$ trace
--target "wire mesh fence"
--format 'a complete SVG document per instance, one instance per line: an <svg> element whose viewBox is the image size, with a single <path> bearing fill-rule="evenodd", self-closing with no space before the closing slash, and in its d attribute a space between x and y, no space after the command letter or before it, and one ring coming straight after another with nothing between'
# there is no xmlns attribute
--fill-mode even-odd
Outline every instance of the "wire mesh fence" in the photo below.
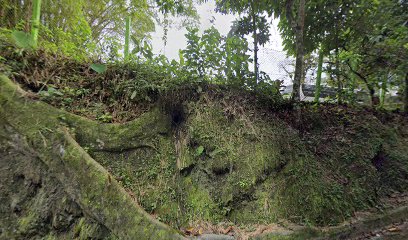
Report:
<svg viewBox="0 0 408 240"><path fill-rule="evenodd" d="M259 54L259 58L260 70L268 74L272 80L278 80L283 81L285 85L291 84L292 80L292 75L294 71L294 58L287 55L285 51L280 51L268 48L261 48Z"/></svg>

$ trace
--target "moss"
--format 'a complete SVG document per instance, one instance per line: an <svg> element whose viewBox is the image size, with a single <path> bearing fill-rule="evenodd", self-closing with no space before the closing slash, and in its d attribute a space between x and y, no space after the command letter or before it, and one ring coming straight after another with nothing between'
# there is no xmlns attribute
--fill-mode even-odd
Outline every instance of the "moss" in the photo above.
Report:
<svg viewBox="0 0 408 240"><path fill-rule="evenodd" d="M158 237L176 233L152 220L139 208L134 206L133 200L137 201L145 210L171 226L178 227L200 220L215 222L229 220L239 223L267 223L283 218L310 225L331 225L346 220L353 212L375 205L384 189L403 191L407 189L407 141L405 137L369 114L362 116L357 120L343 111L334 114L329 119L317 112L303 112L302 118L313 122L297 131L294 124L286 122L277 115L222 102L202 93L200 100L183 103L183 121L174 126L168 116L157 108L126 124L100 124L50 107L44 103L23 99L10 82L2 78L0 88L0 112L7 112L6 120L28 139L32 148L41 153L41 157L80 205L118 236L125 237L143 232L147 235L154 234ZM372 162L381 155L385 159L379 169ZM132 228L131 224L138 226L138 231ZM61 126L69 129L61 131ZM89 152L84 151L77 142Z"/></svg>
<svg viewBox="0 0 408 240"><path fill-rule="evenodd" d="M318 222L324 211L323 202L326 197L325 186L329 185L322 178L322 169L318 166L297 135L296 132L285 130L286 126L276 118L273 125L260 118L253 119L244 113L238 115L230 119L224 114L224 110L221 106L214 103L207 103L199 102L190 106L193 110L187 124L190 137L190 146L204 146L205 154L200 158L196 158L196 167L191 176L194 184L208 190L212 200L216 203L218 210L231 220L240 223L250 223L269 222L281 217L300 216L295 221Z"/></svg>
<svg viewBox="0 0 408 240"><path fill-rule="evenodd" d="M392 140L383 145L383 152L382 159L379 159L379 165L377 166L383 187L379 191L383 193L388 193L396 190L402 192L408 190L408 141L406 140L404 141L400 139L394 141Z"/></svg>
<svg viewBox="0 0 408 240"><path fill-rule="evenodd" d="M6 78L0 77L1 108L7 110L6 121L18 132L26 137L31 148L35 150L41 160L45 163L52 173L61 183L68 194L91 216L108 228L120 238L153 238L158 239L171 236L176 239L182 237L173 230L151 218L139 207L123 189L116 180L112 178L104 168L93 160L75 141L66 130L61 130L61 126L66 119L75 119L79 126L88 126L90 122L53 108L43 103L23 99L16 93L12 83ZM148 136L147 132L140 130L141 125L136 121L135 128L128 126L124 128L115 125L101 126L101 134L106 133L106 129L118 129L119 133L128 136L127 143L133 138ZM134 131L134 135L126 133Z"/></svg>
<svg viewBox="0 0 408 240"><path fill-rule="evenodd" d="M31 231L35 230L36 224L37 226L38 216L33 212L29 212L28 215L25 216L19 219L18 228L18 232L19 230L20 234L30 234L30 230Z"/></svg>
<svg viewBox="0 0 408 240"><path fill-rule="evenodd" d="M210 174L224 179L224 184L216 189L212 186L203 186L212 190L212 194L220 199L226 206L228 202L246 193L250 192L255 184L264 173L279 166L280 160L276 153L279 151L274 143L274 135L267 135L275 130L261 123L253 123L248 119L243 118L230 121L223 115L223 109L216 105L202 107L200 102L195 105L190 107L195 110L188 123L191 142L193 146L203 146L205 150L204 158L199 163L201 169L208 169ZM203 185L202 179L197 177L193 179Z"/></svg>
<svg viewBox="0 0 408 240"><path fill-rule="evenodd" d="M281 173L279 173L276 179L276 186L274 190L274 199L277 203L279 215L290 219L295 222L314 223L319 220L320 217L323 216L325 195L324 188L326 184L322 178L322 174L318 167L312 159L305 157L302 159L297 159L288 163Z"/></svg>
<svg viewBox="0 0 408 240"><path fill-rule="evenodd" d="M408 207L402 207L397 209L381 213L382 214L375 214L368 217L352 224L343 226L328 227L323 230L318 228L312 227L306 227L296 230L292 232L272 233L264 234L251 239L258 240L268 239L285 240L318 239L357 239L370 234L386 227L393 223L398 222L405 221L408 211Z"/></svg>
<svg viewBox="0 0 408 240"><path fill-rule="evenodd" d="M62 238L59 238L56 236L52 234L46 236L42 239L47 240L57 240Z"/></svg>
<svg viewBox="0 0 408 240"><path fill-rule="evenodd" d="M73 230L73 234L74 236L78 236L80 233L84 225L86 220L83 218L82 217L74 227Z"/></svg>
<svg viewBox="0 0 408 240"><path fill-rule="evenodd" d="M94 151L103 151L118 152L136 148L143 146L149 147L153 146L152 139L158 134L166 134L169 132L170 124L168 117L164 115L157 108L143 115L139 118L125 124L95 124L95 122L81 118L79 121L77 116L71 115L66 116L63 120L63 122L73 129L76 139L81 145L88 147L89 150Z"/></svg>
<svg viewBox="0 0 408 240"><path fill-rule="evenodd" d="M65 134L66 140L62 160L67 169L71 179L82 184L77 185L77 189L70 189L70 193L74 195L82 207L93 213L95 218L101 221L119 237L132 236L137 236L141 237L145 235L159 237L161 231L164 231L171 235L176 233L154 220L134 204L130 197L119 185L115 180L111 178L103 168L92 159L71 139ZM70 184L68 179L64 178L61 181L67 184L68 190ZM56 150L61 152L61 145L59 145ZM144 233L140 232L142 228ZM116 208L120 205L120 209ZM126 229L125 233L122 229Z"/></svg>
<svg viewBox="0 0 408 240"><path fill-rule="evenodd" d="M79 240L86 239L100 239L111 238L114 236L112 235L108 235L104 234L101 230L99 225L95 223L89 221L85 218L80 218L77 222L73 228L70 238L75 239L81 239Z"/></svg>
<svg viewBox="0 0 408 240"><path fill-rule="evenodd" d="M317 156L310 150L311 146L294 131L278 119L273 119L273 123L267 122L262 118L253 118L246 111L231 116L226 113L232 109L226 109L219 103L203 98L195 103L189 103L190 114L186 124L188 141L183 147L190 149L183 152L191 155L184 158L192 158L195 166L191 172L193 183L208 190L211 198L218 205L218 210L231 220L241 223L262 222L269 222L282 216L297 222L326 225L339 223L350 217L354 211L372 206L378 198L377 189L380 184L379 174L372 164L372 160L384 146L384 139L391 139L386 133L387 129L376 119L368 115L360 122L352 122L352 130L346 131L339 141L321 142L327 145L328 152L323 157ZM315 127L320 129L313 134L321 134L321 131L331 131L330 125L325 125L321 119ZM200 157L191 154L197 148L202 146L204 150ZM349 116L342 112L341 120L350 125ZM394 169L404 169L399 166ZM392 176L399 176L393 172Z"/></svg>
<svg viewBox="0 0 408 240"><path fill-rule="evenodd" d="M138 148L122 152L108 152L104 151L91 153L94 158L111 172L126 189L130 192L146 211L157 216L162 221L176 226L184 220L178 216L182 216L180 208L178 204L179 195L176 176L177 172L174 144L169 137L162 135L156 135L151 141L151 145Z"/></svg>
<svg viewBox="0 0 408 240"><path fill-rule="evenodd" d="M229 217L233 222L244 223L253 223L266 224L274 222L278 219L279 212L277 210L282 206L278 206L278 202L273 198L274 195L272 194L274 187L274 183L271 178L263 183L257 187L252 196L252 199L247 201L243 201L233 209L230 213Z"/></svg>
<svg viewBox="0 0 408 240"><path fill-rule="evenodd" d="M189 219L189 222L193 222L199 220L205 221L214 222L221 219L221 217L218 211L217 205L213 201L208 191L199 186L193 184L190 177L185 177L183 188L186 189L186 213Z"/></svg>

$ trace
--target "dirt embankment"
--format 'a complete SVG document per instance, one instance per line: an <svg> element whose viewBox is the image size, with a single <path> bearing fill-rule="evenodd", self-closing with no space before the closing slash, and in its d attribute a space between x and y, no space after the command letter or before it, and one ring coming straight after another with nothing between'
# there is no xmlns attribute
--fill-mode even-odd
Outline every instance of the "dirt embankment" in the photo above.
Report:
<svg viewBox="0 0 408 240"><path fill-rule="evenodd" d="M3 213L1 235L8 238L53 237L131 238L136 236L143 238L182 238L182 234L172 229L180 229L185 232L204 233L206 229L191 229L191 226L222 224L222 230L238 238L251 235L236 228L251 230L251 226L256 226L281 223L283 219L300 225L333 226L352 218L356 212L374 207L384 208L383 198L393 194L406 192L408 187L408 135L407 118L402 115L334 105L323 105L318 108L306 104L294 109L276 99L238 89L201 84L170 88L160 93L156 90L142 94L151 100L140 100L136 111L132 112L132 94L124 84L118 88L102 79L93 85L90 80L83 80L77 87L73 78L60 86L56 81L53 89L48 88L47 93L23 91L5 76L0 78L0 139L2 143L0 160L2 201L1 209ZM102 124L71 113L106 122L132 120L122 124ZM17 79L27 89L36 90L30 85L31 77ZM95 113L89 106L101 106L103 114ZM50 106L39 99L54 105Z"/></svg>

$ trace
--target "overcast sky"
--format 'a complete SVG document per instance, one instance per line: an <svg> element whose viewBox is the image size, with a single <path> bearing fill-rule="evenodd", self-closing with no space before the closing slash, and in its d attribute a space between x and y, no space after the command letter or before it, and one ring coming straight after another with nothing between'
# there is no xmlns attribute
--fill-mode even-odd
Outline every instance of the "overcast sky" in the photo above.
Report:
<svg viewBox="0 0 408 240"><path fill-rule="evenodd" d="M272 20L270 31L271 35L270 40L264 47L260 47L259 56L260 70L268 73L272 80L280 79L285 81L285 83L289 83L290 81L289 77L285 71L280 66L282 62L286 63L291 60L285 59L287 55L283 52L282 41L277 28L278 20ZM156 31L152 35L153 39L152 43L154 52L156 54L164 54L169 58L178 60L179 58L178 54L180 49L185 49L188 40L185 38L186 28L178 29L175 27L169 29L167 37L167 44L164 48L163 35L163 28L159 26L156 26ZM212 24L210 19L215 19L214 25L222 35L226 35L229 31L233 21L239 16L229 15L225 15L215 12L215 0L211 0L197 7L198 13L200 17L200 31L202 32L206 29L210 28ZM248 39L250 43L253 41L250 37ZM285 68L290 70L290 66Z"/></svg>
<svg viewBox="0 0 408 240"><path fill-rule="evenodd" d="M185 37L186 32L187 32L185 28L181 29L177 29L176 27L169 29L167 41L167 45L164 49L164 43L162 39L163 35L163 28L156 26L156 32L152 34L153 38L153 44L154 52L158 54L158 53L163 54L172 59L178 59L178 55L179 49L183 49L186 47L187 41ZM219 31L222 35L226 35L229 31L233 20L238 16L230 15L225 15L215 12L215 0L211 0L197 7L198 13L200 17L200 31L202 32L206 29L210 28L212 24L211 24L210 20L214 18L215 20L214 25ZM271 41L265 47L269 49L282 50L282 41L280 36L277 30L277 22L275 19L271 25Z"/></svg>

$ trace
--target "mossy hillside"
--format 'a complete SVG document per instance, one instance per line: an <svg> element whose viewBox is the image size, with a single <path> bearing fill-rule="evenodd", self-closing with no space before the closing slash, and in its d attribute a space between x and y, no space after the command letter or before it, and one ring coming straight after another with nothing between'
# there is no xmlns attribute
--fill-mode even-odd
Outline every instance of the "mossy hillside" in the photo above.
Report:
<svg viewBox="0 0 408 240"><path fill-rule="evenodd" d="M231 185L231 189L225 189L224 198L221 193L216 197L210 189L216 189L214 184L200 184L197 180L204 166L197 165L204 160L217 175L225 174L226 167L229 173L231 164L235 164L241 169L257 166L251 163L251 152L255 148L258 155L256 160L265 161L268 154L272 157L268 158L273 162L273 155L267 152L265 148L271 148L274 144L262 145L252 148L243 148L241 152L232 153L242 143L239 139L244 135L248 137L245 141L249 147L251 142L257 139L256 134L253 130L230 135L226 132L222 132L221 136L225 135L228 141L224 140L223 144L216 148L204 143L200 143L201 139L193 139L200 129L204 120L219 127L217 128L208 128L210 135L220 131L220 127L225 126L224 117L208 121L209 119L189 116L189 120L172 132L157 135L151 146L122 152L98 151L91 152L92 156L113 173L122 184L126 186L135 196L140 204L148 211L164 221L173 225L185 225L189 222L200 220L209 221L221 221L230 210L227 209L233 199L238 196L240 191L251 188L258 180L255 175L263 174L263 167L256 169L238 179L228 180L233 182L225 182L224 188ZM242 153L246 155L246 166L240 166L239 157ZM266 162L261 164L265 169L275 168L275 164ZM238 122L231 127L236 130L242 127L243 121ZM225 159L227 167L223 166L223 157L231 155L231 159ZM185 130L195 125L198 130ZM237 143L233 146L228 146L229 141ZM198 173L190 174L191 169L199 169L201 170L192 170ZM197 149L203 147L202 153L198 153ZM200 182L210 180L201 178ZM198 114L200 108L193 111ZM215 161L208 157L211 154ZM211 144L218 143L210 140ZM191 105L188 109L195 109ZM207 115L211 119L215 116ZM195 131L192 135L189 131ZM233 176L239 176L235 172ZM213 183L218 184L218 180ZM222 190L222 186L217 186Z"/></svg>
<svg viewBox="0 0 408 240"><path fill-rule="evenodd" d="M198 100L187 100L182 103L185 115L183 122L174 126L170 118L157 109L125 125L98 125L88 120L60 111L54 112L51 118L44 104L26 99L27 108L23 105L12 106L14 100L6 100L11 119L16 116L15 124L21 120L16 109L23 109L28 119L33 115L37 119L32 126L27 126L35 135L42 122L52 121L41 133L46 138L53 130L52 124L68 126L82 146L89 150L91 155L114 174L116 179L128 188L129 192L146 210L172 226L184 226L189 223L201 220L216 222L227 219L240 223L270 222L283 217L299 222L314 224L335 224L347 218L353 211L376 204L384 188L389 191L406 190L406 180L402 177L407 175L406 138L399 130L381 123L370 113L358 118L356 113L348 110L337 113L331 110L325 116L323 111L306 110L300 115L307 119L319 120L301 122L304 127L309 122L314 123L306 129L299 128L286 115L296 115L296 112L286 114L265 112L253 107L253 102L246 100L242 101L226 96L220 98L202 91ZM372 161L382 154L384 159L378 169ZM36 135L32 138L41 143L42 135ZM396 185L386 179L397 179L400 183ZM387 167L380 166L395 166L393 172ZM44 119L36 115L36 111L40 112Z"/></svg>
<svg viewBox="0 0 408 240"><path fill-rule="evenodd" d="M395 165L399 174L407 174L405 157L397 154L405 151L396 131L384 125L371 115L366 116L362 122L349 118L355 118L354 113L343 113L342 122L326 119L301 132L279 114L265 115L242 103L220 101L210 94L203 93L198 100L184 102L185 121L166 134L157 135L152 148L140 149L136 152L110 153L94 153L94 157L115 174L134 194L144 208L162 220L174 226L182 226L195 221L205 221L218 222L226 219L239 223L248 223L271 222L283 217L298 222L323 225L338 223L346 219L355 211L374 205L381 194L379 188L385 188L386 178L381 178L388 170L382 173L371 162L383 150L389 159L387 163ZM344 130L339 139L329 139L331 134L339 134L337 126ZM312 111L303 115L318 119L317 112ZM398 188L394 185L388 190L407 189L403 185ZM404 182L399 175L390 174ZM393 148L398 150L395 154Z"/></svg>
<svg viewBox="0 0 408 240"><path fill-rule="evenodd" d="M324 228L319 228L307 226L294 231L292 233L284 232L279 232L262 234L250 239L259 240L292 240L315 239L358 239L363 238L385 227L400 222L404 222L408 213L408 207L406 206L391 210L371 215L354 223L330 227ZM397 234L391 232L389 236L381 236L386 239L405 239L406 235L405 233Z"/></svg>
<svg viewBox="0 0 408 240"><path fill-rule="evenodd" d="M349 218L354 211L375 205L381 195L380 188L390 188L387 190L406 189L403 185L386 187L387 177L380 177L385 174L390 174L405 183L400 176L407 173L405 158L401 153L406 151L396 131L380 122L371 115L361 117L363 121L356 120L355 113L341 112L340 122L329 119L314 121L310 129L300 131L279 113L266 115L241 102L221 101L210 94L202 93L197 100L184 102L185 121L166 134L157 135L152 148L139 149L135 152L111 153L94 153L94 157L115 174L133 193L144 208L162 220L174 226L184 226L195 221L205 221L218 222L226 219L239 223L254 223L275 221L279 218L288 218L296 222L324 225L335 224ZM387 155L387 164L395 165L399 175L387 171L381 172L371 163L381 150ZM303 112L306 119L314 118L319 120L318 111ZM333 133L341 136L336 139L329 139Z"/></svg>
<svg viewBox="0 0 408 240"><path fill-rule="evenodd" d="M174 146L169 136L157 135L155 139L151 141L151 145L138 148L122 152L112 152L106 151L90 152L93 157L115 175L116 178L141 205L150 213L163 212L159 216L162 221L169 222L177 220L177 215L170 214L170 219L167 218L167 212L178 211L178 207L175 208L171 205L178 200L175 186L177 186L176 169L176 158L174 150Z"/></svg>
<svg viewBox="0 0 408 240"><path fill-rule="evenodd" d="M339 216L338 221L347 219L354 211L378 204L379 197L394 191L407 191L407 181L408 165L406 148L402 146L406 144L406 137L401 136L401 132L391 121L384 124L372 113L362 110L342 108L328 110L329 115L321 111L310 110L302 113L304 120L299 124L305 128L300 130L304 142L309 151L313 152L315 161L322 170L323 177L330 187L326 189L325 200L332 198L332 205L321 205L328 208L324 211L328 216L321 216L323 224L330 216ZM336 223L328 220L327 224ZM386 176L389 174L394 177Z"/></svg>
<svg viewBox="0 0 408 240"><path fill-rule="evenodd" d="M191 177L196 184L208 190L217 203L219 212L226 216L236 213L231 220L244 221L248 218L270 221L273 214L264 215L260 214L241 214L242 204L253 201L253 194L257 187L271 174L287 163L288 159L280 154L282 141L279 139L290 139L282 137L285 133L283 126L276 122L269 124L263 121L255 121L244 112L234 115L226 111L224 107L214 101L204 98L188 107L192 110L186 125L186 136L190 139L185 147L190 148L190 151L183 151L191 154L190 158L194 159L192 163ZM197 149L203 148L202 154L198 155ZM263 203L257 208L263 209Z"/></svg>
<svg viewBox="0 0 408 240"><path fill-rule="evenodd" d="M203 98L197 102L191 102L186 108L186 122L174 129L172 134L157 135L156 142L152 147L119 153L105 152L96 152L90 153L117 177L136 197L141 205L148 211L171 225L182 226L195 221L209 221L214 222L221 221L229 216L231 212L239 213L242 207L240 203L253 202L252 194L256 189L272 172L277 171L285 165L289 158L284 154L280 153L281 149L291 145L289 136L282 123L276 123L271 126L264 121L256 122L242 115L236 116L240 119L229 119L234 116L225 117L224 110L220 105L214 105ZM273 214L252 214L239 216L238 222L247 222L247 219L270 221L276 217L277 213ZM264 213L264 201L256 207L259 213ZM264 194L264 199L268 198L270 194Z"/></svg>
<svg viewBox="0 0 408 240"><path fill-rule="evenodd" d="M114 179L80 147L63 126L70 120L76 119L76 123L79 128L75 131L80 131L82 126L88 126L90 121L56 109L44 103L27 99L21 96L25 93L20 90L10 81L4 77L0 77L0 99L1 113L7 113L2 115L4 124L13 128L15 132L20 134L27 140L29 147L38 154L38 158L50 169L50 173L60 182L64 189L84 211L99 223L105 226L120 238L139 238L152 237L156 239L165 239L171 236L176 239L183 238L173 230L151 218L140 208ZM94 127L97 139L92 140L98 143L99 137L105 136L97 134L109 132L103 128L118 128L118 125L100 125L100 128ZM26 226L31 219L27 218L21 222ZM132 139L139 138L134 135L127 136ZM128 140L130 147L134 147L132 141ZM142 138L147 135L143 134Z"/></svg>
<svg viewBox="0 0 408 240"><path fill-rule="evenodd" d="M210 221L217 217L208 209L216 209L206 190L198 187L192 183L191 178L180 176L177 166L177 155L175 150L174 139L168 135L157 135L157 137L152 145L148 147L143 147L123 152L91 152L92 156L115 175L116 179L120 182L145 210L152 214L162 221L176 227L188 225L188 223L199 219Z"/></svg>
<svg viewBox="0 0 408 240"><path fill-rule="evenodd" d="M408 135L404 135L403 131L399 131L391 126L390 127L388 136L384 142L380 151L376 156L374 163L376 168L380 175L381 182L382 182L380 191L383 193L391 193L394 191L405 192L408 188Z"/></svg>
<svg viewBox="0 0 408 240"><path fill-rule="evenodd" d="M314 224L328 224L330 220L341 221L342 207L337 197L336 187L329 179L323 178L324 170L315 159L314 154L307 149L306 145L299 136L298 132L276 116L263 117L248 106L231 103L225 105L214 99L209 101L204 97L200 101L191 104L190 109L193 109L186 124L187 132L189 139L187 146L193 154L202 146L204 150L201 156L189 156L195 159L194 166L191 175L196 184L209 190L211 196L217 204L219 212L232 221L240 223L254 223L274 221L279 218L289 218L298 222L308 222ZM236 109L235 114L231 115L231 104ZM332 207L338 211L333 214Z"/></svg>

